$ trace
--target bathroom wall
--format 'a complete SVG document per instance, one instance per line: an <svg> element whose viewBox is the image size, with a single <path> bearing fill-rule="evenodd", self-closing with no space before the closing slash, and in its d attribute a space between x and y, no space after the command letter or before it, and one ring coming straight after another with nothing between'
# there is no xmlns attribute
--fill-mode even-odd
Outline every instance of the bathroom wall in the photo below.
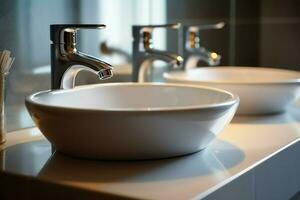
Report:
<svg viewBox="0 0 300 200"><path fill-rule="evenodd" d="M167 21L175 21L179 20L185 23L199 24L214 23L221 21L227 22L223 30L202 31L201 36L201 43L206 47L220 53L223 57L220 65L262 66L300 70L300 58L297 53L300 52L300 1L294 0L287 0L283 1L277 0L246 0L242 1L234 0L225 0L221 1L215 0L167 0ZM176 36L174 34L167 38L169 48L177 48L173 42Z"/></svg>
<svg viewBox="0 0 300 200"><path fill-rule="evenodd" d="M223 29L219 30L205 30L201 32L200 37L200 41L203 46L210 50L213 50L222 55L221 65L228 65L230 57L230 50L231 46L230 41L230 24L231 0L225 0L221 1L217 0L191 0L187 1L183 0L167 0L167 20L170 22L179 21L184 24L197 25L212 23L217 23L223 21L227 24ZM173 49L178 49L177 43L172 42L176 40L177 36L176 34L170 32L168 36L168 48Z"/></svg>
<svg viewBox="0 0 300 200"><path fill-rule="evenodd" d="M7 49L11 50L16 59L7 81L6 99L7 129L12 130L32 126L32 122L24 106L25 95L41 90L49 89L50 83L50 76L49 25L56 23L104 23L108 25L107 30L91 31L81 31L79 35L79 49L84 52L99 57L113 64L120 64L125 61L120 56L106 56L99 54L99 42L107 41L109 45L119 48L131 55L131 24L160 24L168 22L179 22L193 24L215 23L221 21L227 22L223 30L209 30L201 32L201 44L208 49L216 51L222 55L222 65L234 65L267 66L299 70L300 57L297 55L300 51L300 2L295 0L282 1L278 0L246 0L242 1L232 0L112 0L25 0L0 0L0 50ZM176 52L178 48L176 31L166 31L160 30L155 33L155 44L157 48L166 49Z"/></svg>
<svg viewBox="0 0 300 200"><path fill-rule="evenodd" d="M260 64L263 66L275 66L281 68L283 67L291 69L300 70L300 59L299 55L300 49L300 1L294 0L283 1L277 0L269 1L271 0L262 0L260 6L261 6L260 23Z"/></svg>
<svg viewBox="0 0 300 200"><path fill-rule="evenodd" d="M78 1L68 0L61 1L59 0L44 1L30 0L1 0L0 13L0 50L9 49L16 58L6 83L6 122L8 130L12 130L25 127L32 126L32 123L24 106L24 102L25 96L35 91L49 89L50 81L49 73L40 70L36 71L41 66L46 66L50 64L49 35L49 24L54 23L74 23L78 22Z"/></svg>

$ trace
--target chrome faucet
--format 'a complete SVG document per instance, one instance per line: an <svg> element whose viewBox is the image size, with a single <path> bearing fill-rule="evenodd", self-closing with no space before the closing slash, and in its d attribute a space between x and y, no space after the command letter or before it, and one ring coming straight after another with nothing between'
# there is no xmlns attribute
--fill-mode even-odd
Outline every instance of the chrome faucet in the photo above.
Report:
<svg viewBox="0 0 300 200"><path fill-rule="evenodd" d="M105 41L100 43L100 52L105 55L117 55L121 56L125 58L126 63L131 63L131 55L129 54L125 51L121 49L116 47L112 47L107 44L107 41Z"/></svg>
<svg viewBox="0 0 300 200"><path fill-rule="evenodd" d="M77 30L82 29L96 29L105 28L105 25L101 24L59 24L55 25L50 25L50 38L52 42L51 47L51 89L57 89L61 88L65 89L74 87L76 77L77 73L83 70L89 71L98 75L100 79L106 79L112 77L112 66L109 64L94 57L85 54L80 52L76 48L76 42Z"/></svg>
<svg viewBox="0 0 300 200"><path fill-rule="evenodd" d="M169 28L178 29L180 26L179 22L175 24L158 25L140 26L133 26L132 30L133 34L133 51L132 55L133 71L133 78L132 76L134 82L144 82L144 78L146 70L148 69L155 60L161 60L172 64L175 68L181 66L183 62L183 58L175 53L159 50L153 48L152 33L154 28Z"/></svg>
<svg viewBox="0 0 300 200"><path fill-rule="evenodd" d="M219 29L223 28L225 24L224 22L220 22L220 23L208 25L190 26L186 25L182 27L180 31L179 50L180 54L185 58L184 63L184 69L194 68L197 67L199 61L204 61L207 65L211 66L215 66L220 64L221 56L215 52L210 51L200 45L200 39L199 32L202 30L215 29Z"/></svg>

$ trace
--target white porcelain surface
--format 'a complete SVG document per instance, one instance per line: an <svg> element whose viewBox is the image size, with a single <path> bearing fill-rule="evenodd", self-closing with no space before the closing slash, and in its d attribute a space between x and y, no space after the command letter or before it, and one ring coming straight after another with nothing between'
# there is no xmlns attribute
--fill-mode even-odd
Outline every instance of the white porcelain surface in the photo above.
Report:
<svg viewBox="0 0 300 200"><path fill-rule="evenodd" d="M205 67L203 68L192 69L185 72L175 72L165 73L164 76L167 82L183 83L188 84L208 86L220 88L237 94L240 98L240 105L237 114L262 114L283 112L289 104L293 103L299 96L300 92L300 72L288 70L269 68L241 67Z"/></svg>
<svg viewBox="0 0 300 200"><path fill-rule="evenodd" d="M46 137L59 151L75 156L104 159L144 159L161 158L182 155L198 151L206 147L231 120L238 105L238 97L225 91L211 88L170 84L147 84L127 83L125 84L103 84L82 86L69 90L45 91L34 94L26 98L26 106L35 123Z"/></svg>

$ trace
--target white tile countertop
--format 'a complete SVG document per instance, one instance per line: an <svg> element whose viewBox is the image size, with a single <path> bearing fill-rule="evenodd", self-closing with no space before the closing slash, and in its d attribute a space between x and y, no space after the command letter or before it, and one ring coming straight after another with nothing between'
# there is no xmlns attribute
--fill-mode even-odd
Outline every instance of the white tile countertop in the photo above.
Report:
<svg viewBox="0 0 300 200"><path fill-rule="evenodd" d="M292 146L299 143L300 129L300 107L291 107L287 113L275 115L257 116L241 116L235 117L231 124L219 135L217 140L210 144L208 148L198 153L176 158L147 161L102 161L84 160L68 157L58 153L51 154L50 144L45 140L37 128L32 128L15 131L7 134L7 142L1 146L0 161L0 175L10 177L15 175L26 178L60 186L70 186L74 192L77 190L86 191L86 196L90 192L94 194L110 194L115 197L147 199L203 199L265 162Z"/></svg>

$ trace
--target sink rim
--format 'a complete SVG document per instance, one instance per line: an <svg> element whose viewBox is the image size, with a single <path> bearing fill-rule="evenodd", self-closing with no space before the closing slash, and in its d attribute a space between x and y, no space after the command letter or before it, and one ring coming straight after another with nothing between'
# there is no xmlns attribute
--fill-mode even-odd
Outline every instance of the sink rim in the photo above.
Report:
<svg viewBox="0 0 300 200"><path fill-rule="evenodd" d="M191 69L187 71L181 71L165 72L163 75L164 78L171 81L176 81L180 83L198 83L217 84L224 84L245 85L264 85L285 84L300 84L300 72L298 71L286 69L267 67L262 67L240 66L218 66L216 67L203 67L199 68ZM231 80L225 80L227 81L215 79L206 80L196 79L192 79L188 78L188 72L207 70L209 71L211 69L210 73L214 73L213 70L219 70L217 71L229 69L240 70L238 69L247 70L267 70L281 72L286 72L290 73L299 74L299 78L285 79L277 80L275 79L271 81L243 81L235 80L237 81ZM177 76L180 75L187 75L183 77L181 77Z"/></svg>
<svg viewBox="0 0 300 200"><path fill-rule="evenodd" d="M161 112L184 111L204 109L219 108L224 107L231 106L239 102L239 96L231 92L222 89L206 86L200 86L184 84L170 83L135 83L129 82L127 83L112 83L94 84L78 86L72 89L66 89L50 90L40 91L30 95L25 98L25 103L27 107L30 104L41 107L46 108L57 109L61 110L62 109L70 111L104 112L111 113L119 113L119 112L123 113L148 112L146 113ZM169 87L190 88L207 90L214 91L226 94L230 97L229 99L218 103L206 104L202 104L189 106L167 107L159 107L150 109L145 107L146 108L137 108L119 109L121 108L113 109L105 109L101 108L97 109L91 108L87 108L67 107L63 106L51 105L45 103L41 103L34 100L35 96L42 95L49 93L63 93L67 92L78 91L90 88L101 87L109 87L114 86L118 87L119 86L124 87L128 86L135 87L146 86Z"/></svg>

